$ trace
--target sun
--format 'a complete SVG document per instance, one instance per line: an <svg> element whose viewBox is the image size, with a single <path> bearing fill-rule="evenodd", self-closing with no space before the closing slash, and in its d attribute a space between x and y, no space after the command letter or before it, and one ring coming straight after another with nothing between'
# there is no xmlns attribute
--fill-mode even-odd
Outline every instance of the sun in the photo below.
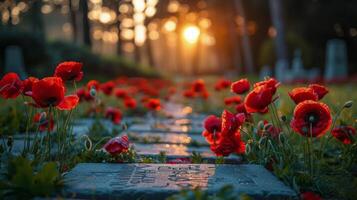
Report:
<svg viewBox="0 0 357 200"><path fill-rule="evenodd" d="M184 28L183 32L183 36L186 41L191 44L193 44L197 42L200 35L200 30L197 26L191 25Z"/></svg>

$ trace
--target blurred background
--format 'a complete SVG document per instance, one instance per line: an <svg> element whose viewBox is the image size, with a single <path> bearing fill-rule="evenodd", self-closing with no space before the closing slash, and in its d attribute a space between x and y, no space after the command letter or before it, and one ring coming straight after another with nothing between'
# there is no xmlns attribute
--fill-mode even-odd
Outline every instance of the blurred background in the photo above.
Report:
<svg viewBox="0 0 357 200"><path fill-rule="evenodd" d="M108 77L123 76L196 75L216 74L229 76L252 75L261 77L274 76L285 82L325 81L338 82L355 81L357 70L357 1L351 0L182 0L2 0L0 4L1 17L0 32L0 74L15 70L25 78L28 74L38 76L50 75L57 64L65 60L83 61L87 77L103 76Z"/></svg>

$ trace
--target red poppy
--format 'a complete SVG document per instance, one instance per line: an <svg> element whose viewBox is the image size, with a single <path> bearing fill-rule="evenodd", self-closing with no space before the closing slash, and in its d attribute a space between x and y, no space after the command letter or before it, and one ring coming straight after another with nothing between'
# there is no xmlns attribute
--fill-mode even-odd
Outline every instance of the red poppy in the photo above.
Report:
<svg viewBox="0 0 357 200"><path fill-rule="evenodd" d="M250 83L249 83L248 79L241 79L237 81L232 83L231 86L231 91L237 94L242 94L248 91L249 91L250 87Z"/></svg>
<svg viewBox="0 0 357 200"><path fill-rule="evenodd" d="M236 108L235 107L237 113L245 113L246 115L247 112L245 108L245 107L244 103L241 103L237 105Z"/></svg>
<svg viewBox="0 0 357 200"><path fill-rule="evenodd" d="M194 91L190 89L191 90L185 90L183 94L184 97L189 98L194 98L195 96L195 92Z"/></svg>
<svg viewBox="0 0 357 200"><path fill-rule="evenodd" d="M91 90L93 88L98 91L100 87L100 86L99 82L95 80L92 80L88 82L87 85L88 90Z"/></svg>
<svg viewBox="0 0 357 200"><path fill-rule="evenodd" d="M226 110L225 109L222 113L221 120L222 118L222 134L227 135L228 135L237 131L240 126L245 122L245 116L243 113L239 113L235 115L230 112Z"/></svg>
<svg viewBox="0 0 357 200"><path fill-rule="evenodd" d="M264 113L268 112L268 106L272 103L274 92L275 89L261 85L263 86L258 86L253 89L246 97L244 102L245 108L246 109L248 113L256 113L254 112Z"/></svg>
<svg viewBox="0 0 357 200"><path fill-rule="evenodd" d="M204 80L200 79L198 79L194 81L192 85L192 90L195 92L199 93L203 91L204 89L205 91L205 84Z"/></svg>
<svg viewBox="0 0 357 200"><path fill-rule="evenodd" d="M105 112L105 117L111 119L111 121L115 124L120 124L122 119L122 114L120 110L116 108L108 107Z"/></svg>
<svg viewBox="0 0 357 200"><path fill-rule="evenodd" d="M35 82L39 81L40 80L34 77L30 77L28 78L23 81L23 85L24 87L22 93L24 95L28 96L32 96L32 87Z"/></svg>
<svg viewBox="0 0 357 200"><path fill-rule="evenodd" d="M210 148L217 156L228 156L232 153L243 154L245 151L245 144L241 139L240 132L238 131L231 136L229 137L220 137L217 141L216 143L211 145Z"/></svg>
<svg viewBox="0 0 357 200"><path fill-rule="evenodd" d="M20 95L23 89L23 84L19 77L16 73L10 72L12 73L7 73L0 81L0 96L3 98L7 99L11 99L15 98L19 95Z"/></svg>
<svg viewBox="0 0 357 200"><path fill-rule="evenodd" d="M275 94L277 88L280 84L281 83L276 80L277 79L272 78L269 78L269 79L255 83L254 85L254 89L255 87L264 86L273 90L271 91Z"/></svg>
<svg viewBox="0 0 357 200"><path fill-rule="evenodd" d="M127 151L129 147L130 142L129 141L128 136L125 135L121 137L116 137L111 139L104 145L104 149L109 153L114 156Z"/></svg>
<svg viewBox="0 0 357 200"><path fill-rule="evenodd" d="M208 91L207 90L203 90L200 95L203 99L207 100L210 95Z"/></svg>
<svg viewBox="0 0 357 200"><path fill-rule="evenodd" d="M301 194L301 200L322 200L322 199L319 195L312 192L305 192Z"/></svg>
<svg viewBox="0 0 357 200"><path fill-rule="evenodd" d="M63 81L80 81L83 77L82 67L82 63L70 61L66 62L63 62L61 63L56 67L54 76L56 77L60 77Z"/></svg>
<svg viewBox="0 0 357 200"><path fill-rule="evenodd" d="M211 133L216 132L220 132L221 130L221 126L222 122L220 118L219 118L214 115L211 115L207 117L204 121L204 127L207 131Z"/></svg>
<svg viewBox="0 0 357 200"><path fill-rule="evenodd" d="M323 135L331 127L332 119L329 108L326 104L310 100L306 100L298 104L295 108L293 118L291 122L291 126L293 130L301 134L301 135L310 137L310 135L313 137L318 137Z"/></svg>
<svg viewBox="0 0 357 200"><path fill-rule="evenodd" d="M155 110L157 111L161 109L161 106L160 99L156 99L150 98L152 99L148 99L145 105L147 109L151 110Z"/></svg>
<svg viewBox="0 0 357 200"><path fill-rule="evenodd" d="M317 84L310 84L309 87L310 88L318 95L318 100L322 99L329 91L328 90L325 86Z"/></svg>
<svg viewBox="0 0 357 200"><path fill-rule="evenodd" d="M39 128L38 130L42 132L47 130L52 131L54 128L54 121L52 116L50 116L50 120L47 119L46 119L47 114L44 112L42 113L36 113L33 118L33 122L36 123L38 123ZM50 121L50 125L48 124L49 122Z"/></svg>
<svg viewBox="0 0 357 200"><path fill-rule="evenodd" d="M62 79L57 77L48 77L40 80L34 83L33 82L32 93L32 97L36 104L34 105L37 107L45 108L51 106L56 107L61 110L70 110L74 108L78 103L79 99L77 95L72 95L64 96L65 94L65 88Z"/></svg>
<svg viewBox="0 0 357 200"><path fill-rule="evenodd" d="M137 104L137 103L135 99L131 97L128 97L124 99L124 104L126 108L130 108L132 109L136 108Z"/></svg>
<svg viewBox="0 0 357 200"><path fill-rule="evenodd" d="M229 106L227 105L237 104L241 103L242 100L240 96L234 96L232 97L226 97L224 100L225 105Z"/></svg>
<svg viewBox="0 0 357 200"><path fill-rule="evenodd" d="M110 81L106 82L100 85L100 88L103 93L107 95L111 95L115 86L115 83L113 81Z"/></svg>
<svg viewBox="0 0 357 200"><path fill-rule="evenodd" d="M331 133L336 139L344 143L345 144L349 144L353 143L354 139L353 138L355 134L356 136L356 129L351 126L341 126L333 129Z"/></svg>
<svg viewBox="0 0 357 200"><path fill-rule="evenodd" d="M123 98L123 99L128 97L128 91L124 90L125 89L116 88L114 91L115 96L118 98Z"/></svg>
<svg viewBox="0 0 357 200"><path fill-rule="evenodd" d="M214 88L215 88L216 91L219 91L223 89L229 88L232 82L230 80L224 79L219 79L216 83Z"/></svg>
<svg viewBox="0 0 357 200"><path fill-rule="evenodd" d="M311 100L316 101L318 100L318 96L314 91L313 89L304 87L298 87L300 88L295 88L290 92L288 93L291 99L297 104L306 100Z"/></svg>

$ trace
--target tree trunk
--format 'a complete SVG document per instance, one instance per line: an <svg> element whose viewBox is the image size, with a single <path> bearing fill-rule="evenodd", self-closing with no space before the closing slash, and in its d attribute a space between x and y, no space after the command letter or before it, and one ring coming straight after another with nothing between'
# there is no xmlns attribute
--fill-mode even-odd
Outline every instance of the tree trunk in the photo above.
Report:
<svg viewBox="0 0 357 200"><path fill-rule="evenodd" d="M73 7L73 0L69 0L69 5L70 15L70 19L72 30L73 41L76 45L77 41L77 27L76 16L76 12Z"/></svg>
<svg viewBox="0 0 357 200"><path fill-rule="evenodd" d="M38 35L42 38L45 39L45 34L43 16L41 10L42 4L42 0L36 0L38 1L34 1L32 5L32 14L31 12L32 18L32 28L34 33Z"/></svg>
<svg viewBox="0 0 357 200"><path fill-rule="evenodd" d="M242 43L244 62L245 68L247 73L251 74L254 73L254 69L252 53L249 37L247 32L246 27L245 21L246 21L243 5L241 0L235 0L234 2L236 10L238 13L238 15L242 17L244 21L243 25L242 26Z"/></svg>
<svg viewBox="0 0 357 200"><path fill-rule="evenodd" d="M82 13L83 25L83 40L84 44L90 47L91 47L90 29L90 23L88 17L88 4L87 0L81 0Z"/></svg>
<svg viewBox="0 0 357 200"><path fill-rule="evenodd" d="M270 0L270 10L273 26L275 27L277 34L275 40L276 52L278 61L287 61L287 54L285 40L285 33L283 19L281 7L281 1L279 0Z"/></svg>

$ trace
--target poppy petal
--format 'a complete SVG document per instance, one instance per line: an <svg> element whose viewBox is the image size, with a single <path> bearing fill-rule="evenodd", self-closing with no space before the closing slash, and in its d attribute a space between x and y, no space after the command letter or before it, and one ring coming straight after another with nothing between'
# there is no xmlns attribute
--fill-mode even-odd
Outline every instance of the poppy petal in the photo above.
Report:
<svg viewBox="0 0 357 200"><path fill-rule="evenodd" d="M76 107L79 101L79 97L76 95L67 95L69 96L65 96L64 99L57 107L59 110L71 110Z"/></svg>

